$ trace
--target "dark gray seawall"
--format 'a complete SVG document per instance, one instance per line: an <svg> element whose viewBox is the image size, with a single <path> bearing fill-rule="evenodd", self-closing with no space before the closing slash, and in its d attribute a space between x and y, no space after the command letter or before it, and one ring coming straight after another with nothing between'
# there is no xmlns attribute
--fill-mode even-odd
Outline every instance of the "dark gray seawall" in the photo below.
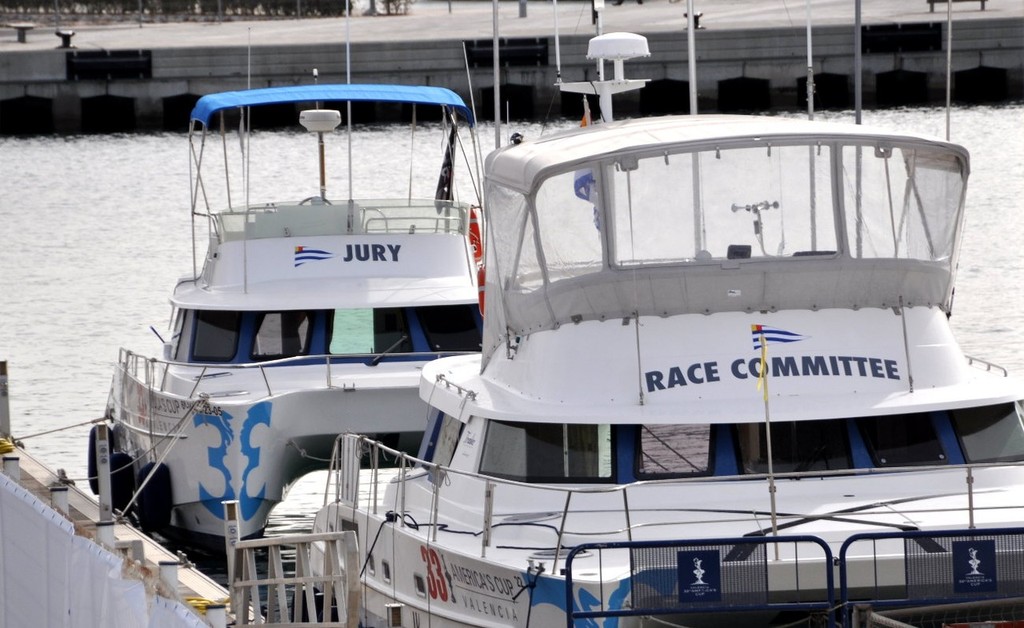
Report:
<svg viewBox="0 0 1024 628"><path fill-rule="evenodd" d="M322 82L420 83L446 86L475 102L480 118L494 117L490 5L420 3L405 16L285 20L248 23L118 24L103 26L61 26L77 32L70 38L58 38L54 24L36 26L21 44L12 28L0 29L0 133L107 131L182 128L197 97L215 91L310 82L315 67ZM807 28L795 15L786 23L744 15L717 16L710 8L695 36L699 112L794 110L806 108ZM581 114L579 97L559 94L557 80L582 81L597 78L595 62L586 59L587 43L596 31L588 3L558 4L561 29L556 43L550 3L504 3L499 21L502 111L515 120ZM946 102L947 52L944 4L931 13L924 0L903 18L866 19L861 28L863 107L942 104ZM951 61L951 94L955 102L1000 102L1024 99L1024 3L1014 0L1014 11L994 11L994 0L984 12L956 4ZM650 0L644 5L607 6L602 15L604 31L629 30L648 37L651 56L626 62L626 77L651 79L648 88L616 99L616 115L682 113L689 110L685 1ZM853 108L855 29L852 16L830 13L812 31L816 108ZM403 112L369 112L382 121Z"/></svg>

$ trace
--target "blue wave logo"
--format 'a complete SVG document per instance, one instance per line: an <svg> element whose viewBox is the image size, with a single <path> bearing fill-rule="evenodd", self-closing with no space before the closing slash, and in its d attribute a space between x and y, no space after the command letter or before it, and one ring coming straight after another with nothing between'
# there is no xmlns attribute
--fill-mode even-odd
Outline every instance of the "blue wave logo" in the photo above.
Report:
<svg viewBox="0 0 1024 628"><path fill-rule="evenodd" d="M310 248L302 246L296 246L294 250L294 266L297 267L308 262L325 260L334 257L334 254L326 250Z"/></svg>
<svg viewBox="0 0 1024 628"><path fill-rule="evenodd" d="M236 417L226 411L216 414L196 414L192 420L196 429L205 426L214 428L218 441L215 446L207 447L207 465L221 475L224 489L217 494L201 481L198 488L200 500L210 513L222 519L225 515L222 501L238 499L242 520L249 520L256 514L266 495L266 484L262 485L253 496L248 475L261 464L261 447L254 446L251 441L253 430L259 425L271 427L272 403L264 401L249 408L246 416L241 422L240 433L236 435L235 423ZM241 485L237 493L235 487L236 477L229 462L229 450L236 441L240 447L240 456L246 462L241 474Z"/></svg>
<svg viewBox="0 0 1024 628"><path fill-rule="evenodd" d="M574 587L573 612L589 612L605 610L624 610L631 593L631 583L629 578L624 578L610 592L606 604L586 589ZM545 605L550 605L564 613L566 609L566 596L564 580L541 574L533 575L521 571L522 581L529 583L532 575L533 582L530 606L536 608ZM596 618L583 618L574 620L574 625L584 628L596 628L600 626L607 628L615 628L619 626L619 617L605 617L602 624ZM613 585L608 582L609 589Z"/></svg>

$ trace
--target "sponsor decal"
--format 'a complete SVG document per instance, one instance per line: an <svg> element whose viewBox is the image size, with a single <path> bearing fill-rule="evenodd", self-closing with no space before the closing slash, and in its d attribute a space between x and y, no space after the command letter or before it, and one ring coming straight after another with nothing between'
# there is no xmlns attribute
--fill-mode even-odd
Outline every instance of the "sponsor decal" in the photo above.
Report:
<svg viewBox="0 0 1024 628"><path fill-rule="evenodd" d="M996 592L998 587L995 540L972 540L970 541L955 541L952 545L952 553L954 580L954 593L981 593Z"/></svg>
<svg viewBox="0 0 1024 628"><path fill-rule="evenodd" d="M308 262L325 260L334 257L334 254L329 251L302 246L296 246L294 249L294 266L298 267Z"/></svg>
<svg viewBox="0 0 1024 628"><path fill-rule="evenodd" d="M764 363L764 374L776 378L822 376L832 377L857 377L894 380L902 379L896 360L870 356L838 355L801 355L797 356L771 356ZM644 373L647 392L669 389L674 387L719 382L726 376L738 380L756 379L762 376L762 357L749 358L737 358L727 362L725 368L717 361L699 362L686 365L676 365L663 370L651 370Z"/></svg>
<svg viewBox="0 0 1024 628"><path fill-rule="evenodd" d="M464 610L480 615L518 622L518 614L514 598L525 588L519 575L512 577L502 574L483 571L454 562L448 556L432 547L421 546L421 557L427 569L427 592L432 600L456 604Z"/></svg>
<svg viewBox="0 0 1024 628"><path fill-rule="evenodd" d="M806 377L851 377L894 380L902 380L898 362L894 359L876 356L812 354L777 356L767 356L767 346L775 344L788 344L803 341L809 337L798 333L762 325L751 325L752 348L760 353L753 358L739 357L722 361L714 360L671 366L667 368L651 370L644 373L646 391L651 392L683 386L698 385L720 382L725 378L740 380L757 379L759 386L766 377L781 378Z"/></svg>
<svg viewBox="0 0 1024 628"><path fill-rule="evenodd" d="M721 579L721 560L718 550L684 550L677 553L677 562L679 589L679 601L684 604L695 603L718 602L722 600Z"/></svg>
<svg viewBox="0 0 1024 628"><path fill-rule="evenodd" d="M342 262L364 262L368 261L373 262L383 261L388 262L397 262L401 245L393 244L381 244L352 244L346 245Z"/></svg>

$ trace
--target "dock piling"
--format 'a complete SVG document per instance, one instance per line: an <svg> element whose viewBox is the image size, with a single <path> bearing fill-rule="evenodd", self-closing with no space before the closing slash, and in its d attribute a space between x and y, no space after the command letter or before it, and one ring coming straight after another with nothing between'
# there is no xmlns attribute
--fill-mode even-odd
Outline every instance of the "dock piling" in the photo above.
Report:
<svg viewBox="0 0 1024 628"><path fill-rule="evenodd" d="M221 604L216 604L207 606L206 611L206 619L212 628L226 628L227 624L226 609L225 605Z"/></svg>
<svg viewBox="0 0 1024 628"><path fill-rule="evenodd" d="M172 596L177 597L178 587L178 568L180 564L178 561L159 561L159 574L161 582L165 585Z"/></svg>
<svg viewBox="0 0 1024 628"><path fill-rule="evenodd" d="M20 466L19 457L15 456L3 456L3 472L15 482L20 483Z"/></svg>
<svg viewBox="0 0 1024 628"><path fill-rule="evenodd" d="M68 486L50 486L50 496L51 506L66 517L69 515L69 507Z"/></svg>
<svg viewBox="0 0 1024 628"><path fill-rule="evenodd" d="M0 360L0 437L10 438L11 434L10 427L10 412L9 403L8 380L7 364L6 360Z"/></svg>
<svg viewBox="0 0 1024 628"><path fill-rule="evenodd" d="M222 502L225 514L224 521L224 528L225 548L229 589L234 580L236 556L235 548L239 540L238 511L238 500L227 500Z"/></svg>
<svg viewBox="0 0 1024 628"><path fill-rule="evenodd" d="M99 488L99 522L108 522L113 520L110 457L110 443L108 433L108 427L104 424L98 424L96 433L95 450L96 469Z"/></svg>
<svg viewBox="0 0 1024 628"><path fill-rule="evenodd" d="M114 520L108 520L106 521L98 521L95 525L95 541L110 550L114 550L116 543L116 537L114 531Z"/></svg>

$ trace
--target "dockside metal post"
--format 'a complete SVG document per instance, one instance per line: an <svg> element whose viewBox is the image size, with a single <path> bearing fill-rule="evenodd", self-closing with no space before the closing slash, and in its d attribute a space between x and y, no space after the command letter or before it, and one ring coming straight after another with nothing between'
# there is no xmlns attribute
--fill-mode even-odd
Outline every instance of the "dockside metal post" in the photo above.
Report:
<svg viewBox="0 0 1024 628"><path fill-rule="evenodd" d="M178 570L180 563L177 561L159 561L159 575L160 579L167 587L170 593L172 599L177 599L178 595Z"/></svg>
<svg viewBox="0 0 1024 628"><path fill-rule="evenodd" d="M224 523L224 531L227 571L228 578L227 579L229 592L230 591L234 580L235 566L235 558L236 554L235 547L239 540L238 511L238 500L227 500L222 502L224 509L225 516Z"/></svg>
<svg viewBox="0 0 1024 628"><path fill-rule="evenodd" d="M227 624L226 608L224 604L214 604L206 607L206 619L212 628L226 628Z"/></svg>
<svg viewBox="0 0 1024 628"><path fill-rule="evenodd" d="M99 522L113 521L112 504L112 497L110 459L110 445L107 425L100 423L97 427L95 446L96 471L99 489Z"/></svg>
<svg viewBox="0 0 1024 628"><path fill-rule="evenodd" d="M65 516L69 516L69 505L68 486L52 486L50 489L51 506L56 510Z"/></svg>
<svg viewBox="0 0 1024 628"><path fill-rule="evenodd" d="M96 522L96 533L95 540L100 544L110 550L115 549L116 541L116 536L114 532L114 522L110 520Z"/></svg>
<svg viewBox="0 0 1024 628"><path fill-rule="evenodd" d="M20 484L20 458L17 456L3 456L2 460L3 472L6 475L13 481Z"/></svg>
<svg viewBox="0 0 1024 628"><path fill-rule="evenodd" d="M7 361L0 361L0 437L10 437L11 433L10 428L10 416L8 386L8 382Z"/></svg>

